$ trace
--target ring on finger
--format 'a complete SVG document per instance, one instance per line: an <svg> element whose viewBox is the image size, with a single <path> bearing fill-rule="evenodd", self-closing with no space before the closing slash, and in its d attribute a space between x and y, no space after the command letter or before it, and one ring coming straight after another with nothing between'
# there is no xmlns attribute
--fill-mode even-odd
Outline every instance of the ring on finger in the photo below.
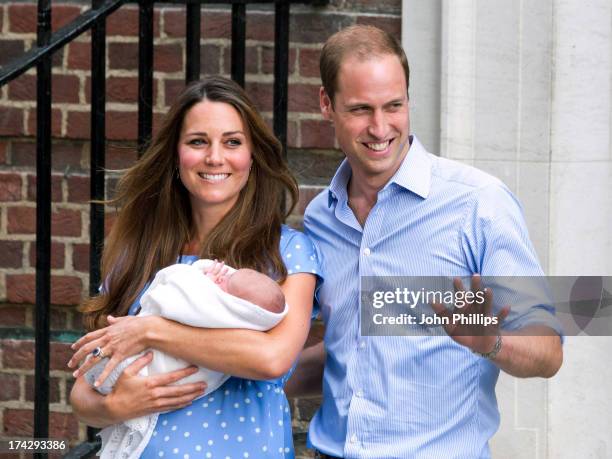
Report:
<svg viewBox="0 0 612 459"><path fill-rule="evenodd" d="M103 358L107 357L100 346L97 346L91 353L92 357L103 359Z"/></svg>

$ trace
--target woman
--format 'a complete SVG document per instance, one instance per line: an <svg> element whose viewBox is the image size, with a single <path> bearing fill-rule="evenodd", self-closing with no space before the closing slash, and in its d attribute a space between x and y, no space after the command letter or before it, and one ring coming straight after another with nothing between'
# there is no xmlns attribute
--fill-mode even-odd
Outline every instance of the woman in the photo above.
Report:
<svg viewBox="0 0 612 459"><path fill-rule="evenodd" d="M76 351L68 365L73 367L91 353L111 358L100 381L123 359L151 347L197 365L233 375L223 386L207 396L191 403L205 391L205 384L170 384L195 371L194 367L146 378L136 375L152 358L148 353L128 367L108 397L99 394L80 378L98 359L92 357L75 372L76 381L70 397L76 415L89 425L100 427L156 412L174 410L160 415L156 429L142 457L286 457L293 457L289 405L282 389L308 334L318 263L313 246L304 235L283 225L282 202L287 193L294 205L298 188L286 165L280 146L242 88L226 78L211 77L186 88L168 113L166 120L148 151L122 178L115 201L121 208L105 247L102 268L105 282L102 294L89 300L84 306L86 326L93 330L72 346ZM237 268L252 268L278 279L291 310L279 325L267 332L194 328L158 317L137 317L138 300L157 271L176 262L191 263L198 258L218 258Z"/></svg>

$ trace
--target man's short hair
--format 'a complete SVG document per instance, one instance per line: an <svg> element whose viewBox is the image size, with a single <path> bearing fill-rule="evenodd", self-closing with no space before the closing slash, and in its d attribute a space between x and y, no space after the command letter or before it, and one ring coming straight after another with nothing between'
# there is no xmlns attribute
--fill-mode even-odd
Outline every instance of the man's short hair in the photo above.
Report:
<svg viewBox="0 0 612 459"><path fill-rule="evenodd" d="M409 67L406 55L401 45L397 39L382 29L368 25L353 25L337 32L328 39L323 47L320 59L320 73L323 86L333 105L335 93L337 89L337 79L342 62L348 57L356 56L360 59L366 60L373 57L378 57L391 54L397 56L404 70L407 90L409 85Z"/></svg>

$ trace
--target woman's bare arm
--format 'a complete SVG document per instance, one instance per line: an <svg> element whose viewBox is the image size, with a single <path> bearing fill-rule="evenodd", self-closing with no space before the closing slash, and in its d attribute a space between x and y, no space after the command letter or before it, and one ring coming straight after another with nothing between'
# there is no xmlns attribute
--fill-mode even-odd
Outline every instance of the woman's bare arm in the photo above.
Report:
<svg viewBox="0 0 612 459"><path fill-rule="evenodd" d="M87 335L76 343L78 350L70 361L72 365L81 360L97 346L103 346L106 354L110 354L115 365L126 357L147 348L154 348L199 366L245 378L258 379L269 379L278 377L288 371L304 345L310 326L312 303L316 277L311 274L300 273L289 276L281 286L287 302L290 306L289 311L280 324L268 332L262 332L240 329L206 329L189 326L158 317L127 317L111 320L111 325L99 331ZM77 376L89 368L85 363L81 368L75 372ZM107 376L103 372L100 381Z"/></svg>

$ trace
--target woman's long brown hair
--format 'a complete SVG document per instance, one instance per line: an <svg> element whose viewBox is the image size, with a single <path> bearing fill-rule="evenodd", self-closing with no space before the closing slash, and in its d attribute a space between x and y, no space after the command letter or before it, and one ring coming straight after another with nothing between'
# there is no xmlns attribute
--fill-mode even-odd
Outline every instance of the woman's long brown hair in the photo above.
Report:
<svg viewBox="0 0 612 459"><path fill-rule="evenodd" d="M81 306L85 326L89 331L105 326L107 314L124 316L147 282L161 269L176 262L185 244L193 238L195 231L188 192L176 174L178 162L177 147L183 121L188 110L196 104L205 100L230 104L239 112L251 139L253 165L246 184L240 192L237 202L208 235L200 251L201 258L218 258L237 268L250 268L266 273L272 273L281 281L288 275L279 251L281 224L294 207L298 197L298 188L283 156L281 144L274 136L243 89L231 80L221 77L210 77L186 87L171 108L154 140L143 156L120 179L115 198L105 203L120 209L106 242L102 259L102 275L105 280L101 294L86 300ZM285 213L282 208L285 195L289 198Z"/></svg>

